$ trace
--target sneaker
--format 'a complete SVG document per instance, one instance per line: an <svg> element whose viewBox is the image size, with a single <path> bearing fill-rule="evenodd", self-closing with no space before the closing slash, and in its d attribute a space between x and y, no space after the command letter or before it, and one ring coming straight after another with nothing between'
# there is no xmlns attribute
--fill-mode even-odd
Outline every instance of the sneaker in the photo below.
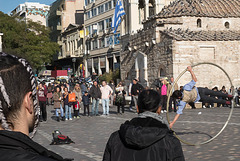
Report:
<svg viewBox="0 0 240 161"><path fill-rule="evenodd" d="M77 118L75 115L73 118Z"/></svg>
<svg viewBox="0 0 240 161"><path fill-rule="evenodd" d="M164 110L164 114L165 113L168 111Z"/></svg>
<svg viewBox="0 0 240 161"><path fill-rule="evenodd" d="M67 118L64 120L67 121L69 119Z"/></svg>
<svg viewBox="0 0 240 161"><path fill-rule="evenodd" d="M77 116L77 118L80 118L80 116Z"/></svg>
<svg viewBox="0 0 240 161"><path fill-rule="evenodd" d="M72 120L72 118L69 118L69 120Z"/></svg>
<svg viewBox="0 0 240 161"><path fill-rule="evenodd" d="M203 104L203 108L206 108L205 104L204 106Z"/></svg>
<svg viewBox="0 0 240 161"><path fill-rule="evenodd" d="M164 113L162 109L161 112L162 113Z"/></svg>

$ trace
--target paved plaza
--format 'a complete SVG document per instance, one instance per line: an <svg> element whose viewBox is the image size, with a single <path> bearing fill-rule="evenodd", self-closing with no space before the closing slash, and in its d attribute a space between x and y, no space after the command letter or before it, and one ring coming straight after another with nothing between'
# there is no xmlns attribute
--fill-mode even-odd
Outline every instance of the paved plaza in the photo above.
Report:
<svg viewBox="0 0 240 161"><path fill-rule="evenodd" d="M104 151L106 143L111 133L118 129L123 122L137 116L137 114L128 110L127 107L124 115L116 115L116 107L110 108L110 116L99 116L91 117L81 116L81 118L70 121L63 121L57 122L54 115L53 106L47 106L48 110L48 121L40 123L37 134L35 135L34 140L49 149L61 155L66 158L74 158L75 161L101 161ZM229 124L219 136L211 142L200 146L191 146L183 144L182 145L186 161L229 161L233 160L240 161L240 108L235 108ZM230 109L228 108L210 108L205 109L192 109L184 110L184 114L182 115L174 126L174 129L180 138L188 142L196 144L203 142L215 136L220 131L227 119ZM76 144L53 145L49 145L52 140L52 132L55 130L60 130L62 134L69 136ZM171 119L174 117L174 113L168 113ZM100 114L102 108L100 104ZM165 112L162 116L166 117Z"/></svg>

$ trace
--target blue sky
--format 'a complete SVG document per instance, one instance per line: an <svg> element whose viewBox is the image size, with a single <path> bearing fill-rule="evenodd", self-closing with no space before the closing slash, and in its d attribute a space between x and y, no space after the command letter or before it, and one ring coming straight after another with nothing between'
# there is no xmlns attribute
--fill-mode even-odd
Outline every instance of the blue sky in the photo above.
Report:
<svg viewBox="0 0 240 161"><path fill-rule="evenodd" d="M14 9L20 4L27 2L38 2L42 4L50 5L51 4L55 1L57 0L0 0L0 11L1 11L7 14L11 12Z"/></svg>

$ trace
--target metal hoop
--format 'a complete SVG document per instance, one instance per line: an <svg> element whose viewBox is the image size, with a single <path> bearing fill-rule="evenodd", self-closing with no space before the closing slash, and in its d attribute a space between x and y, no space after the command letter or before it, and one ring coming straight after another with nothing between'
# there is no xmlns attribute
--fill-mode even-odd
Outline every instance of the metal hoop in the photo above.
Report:
<svg viewBox="0 0 240 161"><path fill-rule="evenodd" d="M213 137L208 140L197 144L191 143L188 142L183 140L174 132L174 134L182 143L193 146L202 145L210 142L220 135L226 127L229 122L233 112L234 106L235 101L234 103L235 98L233 96L232 103L232 104L230 112L227 120L221 130ZM168 95L167 104L167 111L166 116L167 114L167 120L170 125L169 112L169 105L170 97L172 94L172 89L173 89L175 85L182 76L187 70L187 67L177 78L172 87L170 91L170 94ZM215 66L222 70L228 78L229 81L231 85L232 88L233 86L232 82L229 76L225 70L223 68L216 64L209 62L201 62L196 64L195 64L190 67L195 67L201 65L206 64Z"/></svg>

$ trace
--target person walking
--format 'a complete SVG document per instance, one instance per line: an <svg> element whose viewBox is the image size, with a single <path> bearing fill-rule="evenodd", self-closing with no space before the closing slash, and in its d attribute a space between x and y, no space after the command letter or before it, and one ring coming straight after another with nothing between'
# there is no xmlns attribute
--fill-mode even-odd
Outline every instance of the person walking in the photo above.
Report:
<svg viewBox="0 0 240 161"><path fill-rule="evenodd" d="M103 161L183 161L185 160L180 141L174 136L173 132L169 129L167 120L160 116L161 107L159 98L159 94L153 90L145 90L140 93L138 98L137 107L139 115L131 120L126 122L120 126L119 130L111 134L111 135L106 145L105 151L103 157Z"/></svg>
<svg viewBox="0 0 240 161"><path fill-rule="evenodd" d="M93 85L90 89L89 93L92 98L92 115L99 116L98 112L99 102L100 98L101 100L101 92L99 87L97 81L94 81Z"/></svg>
<svg viewBox="0 0 240 161"><path fill-rule="evenodd" d="M43 88L43 84L41 83L40 82L38 89L37 94L39 102L40 110L40 121L46 121L47 119L47 112L46 108L47 94L47 90L44 86Z"/></svg>
<svg viewBox="0 0 240 161"><path fill-rule="evenodd" d="M102 87L100 88L102 95L101 99L102 97L103 116L104 115L109 115L109 99L113 92L113 91L110 86L106 84L106 81L102 81Z"/></svg>
<svg viewBox="0 0 240 161"><path fill-rule="evenodd" d="M62 120L62 121L66 120L64 118L64 114L62 106L62 95L60 91L60 88L58 87L57 86L56 90L53 95L54 104L55 114L57 118L58 123L60 121L59 114L59 109L60 111L60 112Z"/></svg>

